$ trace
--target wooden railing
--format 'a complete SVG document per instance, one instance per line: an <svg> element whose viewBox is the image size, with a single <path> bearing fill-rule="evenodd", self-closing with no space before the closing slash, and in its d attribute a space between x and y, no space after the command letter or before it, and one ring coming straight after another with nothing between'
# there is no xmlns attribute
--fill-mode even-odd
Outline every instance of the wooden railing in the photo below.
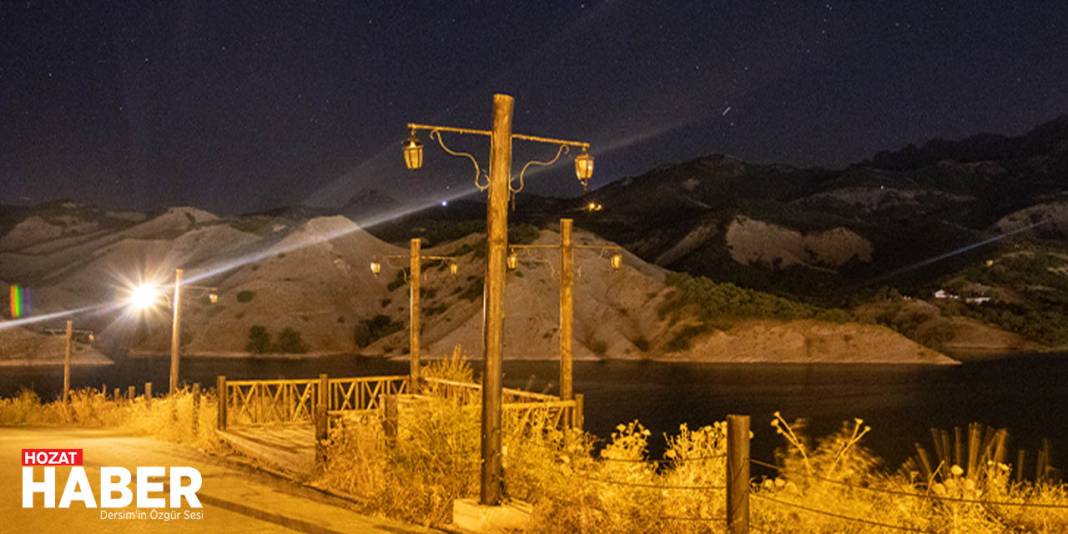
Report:
<svg viewBox="0 0 1068 534"><path fill-rule="evenodd" d="M226 391L226 401L220 412L220 424L223 428L229 424L259 424L285 422L309 422L314 419L316 407L324 389L319 378L266 380L240 380L228 381L221 377L220 384ZM380 400L383 396L402 394L407 391L407 377L399 375L327 379L325 390L326 411L331 412L369 410L378 409Z"/></svg>
<svg viewBox="0 0 1068 534"><path fill-rule="evenodd" d="M424 378L421 393L449 398L468 399L472 402L479 402L481 398L481 385L476 383L462 382L436 378ZM560 401L559 397L547 394L531 392L519 389L507 388L502 388L502 399L504 403L520 403Z"/></svg>
<svg viewBox="0 0 1068 534"><path fill-rule="evenodd" d="M545 417L556 426L571 426L580 429L583 423L583 395L576 395L574 400L562 400L557 396L504 387L502 393L503 401L502 408L506 418L516 418L520 420L529 420L536 416ZM432 396L459 400L463 404L477 404L481 402L481 384L463 382L434 378L424 378L420 393Z"/></svg>
<svg viewBox="0 0 1068 534"><path fill-rule="evenodd" d="M375 410L379 408L379 404L382 397L408 393L408 375L392 375L390 376L380 376L353 378L345 378L329 379L329 386L328 411L346 411Z"/></svg>
<svg viewBox="0 0 1068 534"><path fill-rule="evenodd" d="M225 401L219 404L219 428L224 429L231 425L250 425L276 423L314 423L320 416L331 419L351 414L381 412L388 418L388 407L382 405L383 400L411 392L407 375L399 375L341 378L330 378L323 374L319 378L264 380L228 380L219 376L218 389L226 392ZM562 400L556 396L503 387L503 408L506 418L521 421L542 417L555 426L582 427L583 397L577 394L575 400ZM431 397L454 399L465 405L479 404L481 400L481 388L480 384L425 377L421 382L418 394Z"/></svg>

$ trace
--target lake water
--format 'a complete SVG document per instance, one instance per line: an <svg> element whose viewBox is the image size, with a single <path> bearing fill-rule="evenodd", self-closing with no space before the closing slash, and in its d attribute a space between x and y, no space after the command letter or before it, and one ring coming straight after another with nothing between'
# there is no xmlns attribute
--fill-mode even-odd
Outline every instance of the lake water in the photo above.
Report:
<svg viewBox="0 0 1068 534"><path fill-rule="evenodd" d="M914 441L930 447L929 427L949 428L975 421L1010 429L1010 447L1034 450L1043 436L1053 440L1054 465L1064 468L1063 456L1068 453L1068 355L980 361L953 366L707 364L676 364L624 361L575 363L574 391L586 394L586 429L607 438L617 423L638 419L654 433L653 452L662 448L661 433L675 431L682 422L694 427L723 419L727 413L751 414L754 433L753 456L766 459L783 443L768 424L773 411L780 410L787 419L806 418L811 435L826 435L854 417L862 417L873 429L863 442L894 467L912 453ZM232 379L313 377L322 372L337 376L407 373L406 362L354 357L335 357L312 360L184 359L183 379L211 387L220 373ZM117 358L115 366L74 368L72 381L75 387L125 387L151 381L158 392L167 387L168 360ZM44 397L55 397L62 387L61 367L38 368L0 368L0 395L11 395L23 387L32 388ZM552 392L559 374L556 362L505 361L505 386Z"/></svg>

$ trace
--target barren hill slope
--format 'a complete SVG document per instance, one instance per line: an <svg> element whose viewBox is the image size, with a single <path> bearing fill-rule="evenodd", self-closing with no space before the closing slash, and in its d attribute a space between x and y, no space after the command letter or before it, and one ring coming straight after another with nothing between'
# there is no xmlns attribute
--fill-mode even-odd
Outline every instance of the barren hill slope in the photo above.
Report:
<svg viewBox="0 0 1068 534"><path fill-rule="evenodd" d="M124 286L139 279L167 286L177 266L186 269L182 341L186 355L245 355L262 352L335 353L400 356L407 352L408 289L405 268L407 250L381 241L340 215L299 221L265 215L223 220L198 211L171 211L105 235L87 235L79 246L19 253L20 263L0 263L0 276L10 277L8 270L33 273L35 306L41 313L119 300ZM679 288L666 283L667 272L628 253L620 271L611 270L607 254L599 249L576 250L575 349L578 358L637 358L718 361L875 361L945 363L950 361L881 326L828 323L812 319L755 321L726 318L713 325L699 308L677 305ZM484 236L474 235L425 250L428 255L456 256L459 271L453 276L445 263L428 262L423 268L423 343L427 354L443 354L458 342L476 353L481 344ZM558 352L558 254L551 249L522 253L519 269L508 273L506 304L506 358L554 358ZM170 311L164 301L155 311L142 314L117 309L79 318L114 343L148 353L165 353L169 340ZM577 231L576 242L593 245L610 244L590 232ZM221 298L213 305L195 285L216 286ZM559 241L557 232L544 230L534 236L542 245ZM878 340L878 346L841 341L867 335ZM382 273L376 277L367 266L373 259L382 262ZM76 252L93 249L86 257Z"/></svg>

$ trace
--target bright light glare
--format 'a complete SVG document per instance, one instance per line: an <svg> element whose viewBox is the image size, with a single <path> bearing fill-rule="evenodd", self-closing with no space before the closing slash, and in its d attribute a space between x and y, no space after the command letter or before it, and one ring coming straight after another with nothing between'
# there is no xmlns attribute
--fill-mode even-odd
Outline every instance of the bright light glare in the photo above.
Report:
<svg viewBox="0 0 1068 534"><path fill-rule="evenodd" d="M128 305L139 310L145 310L154 307L158 302L162 294L158 286L150 284L143 284L134 287L131 291L127 299Z"/></svg>

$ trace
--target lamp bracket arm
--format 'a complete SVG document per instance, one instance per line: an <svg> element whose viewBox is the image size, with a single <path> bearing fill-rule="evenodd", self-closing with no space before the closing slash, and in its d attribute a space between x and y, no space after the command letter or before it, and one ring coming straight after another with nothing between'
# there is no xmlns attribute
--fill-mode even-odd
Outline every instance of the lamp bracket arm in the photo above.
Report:
<svg viewBox="0 0 1068 534"><path fill-rule="evenodd" d="M518 179L518 186L513 187L511 183L509 185L509 189L513 194L521 192L524 188L525 184L525 174L531 166L550 166L556 163L562 155L569 152L569 146L566 144L560 144L555 157L550 160L538 161L540 160L533 160L526 163L520 171Z"/></svg>
<svg viewBox="0 0 1068 534"><path fill-rule="evenodd" d="M482 177L485 173L481 169L475 156L469 153L450 149L444 142L441 131L454 131L459 129L434 128L430 132L430 137L436 139L440 147L448 154L455 157L464 157L470 160L475 171L474 184L479 191L486 191L489 187L489 182L488 175L485 182L482 181ZM456 132L460 134L466 132Z"/></svg>
<svg viewBox="0 0 1068 534"><path fill-rule="evenodd" d="M492 132L488 130L484 130L464 128L416 123L408 123L407 127L410 130L416 131L420 130L433 132L440 131L468 135L480 135L490 137L492 136Z"/></svg>
<svg viewBox="0 0 1068 534"><path fill-rule="evenodd" d="M512 138L516 140L521 140L525 141L567 146L572 147L580 148L588 150L590 147L590 143L586 142L560 139L554 138L513 133Z"/></svg>

